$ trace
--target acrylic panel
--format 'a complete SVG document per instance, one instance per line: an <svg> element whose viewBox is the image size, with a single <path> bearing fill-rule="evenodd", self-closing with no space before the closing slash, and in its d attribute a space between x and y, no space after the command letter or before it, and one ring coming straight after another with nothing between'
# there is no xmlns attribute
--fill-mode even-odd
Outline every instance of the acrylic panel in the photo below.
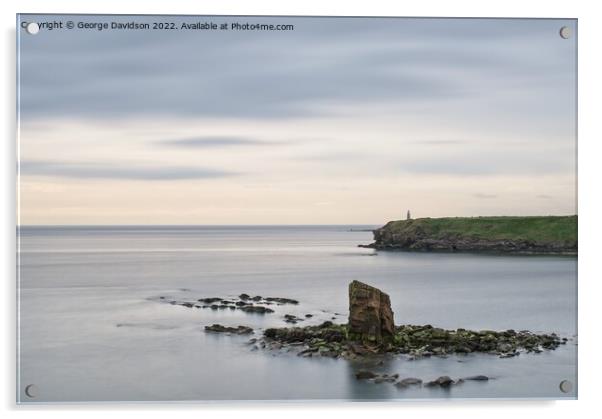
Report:
<svg viewBox="0 0 602 419"><path fill-rule="evenodd" d="M549 19L251 16L68 15L17 15L18 208L17 243L17 402L24 403L210 401L504 399L573 399L577 397L577 256L576 153L577 20Z"/></svg>

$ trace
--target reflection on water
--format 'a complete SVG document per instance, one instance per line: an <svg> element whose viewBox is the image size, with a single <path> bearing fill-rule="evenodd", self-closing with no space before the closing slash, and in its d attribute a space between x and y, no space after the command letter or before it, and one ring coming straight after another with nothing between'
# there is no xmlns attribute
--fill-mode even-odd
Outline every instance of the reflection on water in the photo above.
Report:
<svg viewBox="0 0 602 419"><path fill-rule="evenodd" d="M363 362L314 358L300 358L286 352L253 351L247 336L227 336L204 333L203 326L218 323L230 326L248 325L259 334L264 327L285 326L283 314L314 315L299 325L316 324L333 317L335 322L346 322L348 282L356 278L390 293L396 323L429 324L445 328L508 329L554 332L572 338L576 333L576 259L563 257L519 257L454 254L379 253L371 258L372 250L355 247L372 239L370 232L350 231L350 226L305 227L193 227L23 228L21 237L20 384L22 401L286 399L377 399L470 397L574 397L576 392L561 394L558 383L566 378L576 383L576 340L553 352L504 359L482 354L410 361L396 357ZM160 295L183 299L242 294L284 297L300 300L299 306L275 306L276 313L261 316L226 310L215 311L161 304L151 299ZM450 389L408 388L401 391L389 383L376 384L355 379L354 373L360 369L431 380L444 374L454 378L483 374L493 378L487 382L466 382ZM24 386L34 383L39 393L35 400L25 397Z"/></svg>

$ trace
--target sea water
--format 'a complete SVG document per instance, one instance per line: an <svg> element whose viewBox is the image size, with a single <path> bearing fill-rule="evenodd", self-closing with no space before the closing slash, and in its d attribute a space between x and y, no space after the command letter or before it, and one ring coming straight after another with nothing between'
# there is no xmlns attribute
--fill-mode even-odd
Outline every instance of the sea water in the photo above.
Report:
<svg viewBox="0 0 602 419"><path fill-rule="evenodd" d="M101 227L23 227L19 228L17 390L19 402L254 400L376 400L441 398L576 398L577 329L577 260L571 257L391 252L380 252L356 246L372 242L371 226L105 226ZM246 342L267 327L285 327L284 314L314 315L298 325L318 324L326 320L345 324L348 312L348 284L355 279L377 287L390 295L396 324L430 324L436 327L554 332L570 341L553 351L501 359L495 355L477 354L411 360L403 356L387 358L384 362L298 357L292 352L257 350ZM158 296L191 301L205 297L233 297L243 294L299 299L300 305L271 306L276 312L264 315L225 310L196 309L156 302ZM392 384L356 380L354 373L362 369L430 380L446 374L454 379L479 374L492 378L486 382L468 381L448 389L419 387L400 390ZM255 335L242 336L205 333L204 326L216 323L228 326L246 325L255 329ZM573 389L563 394L558 385L564 380L572 381ZM24 391L29 384L33 389L31 398Z"/></svg>

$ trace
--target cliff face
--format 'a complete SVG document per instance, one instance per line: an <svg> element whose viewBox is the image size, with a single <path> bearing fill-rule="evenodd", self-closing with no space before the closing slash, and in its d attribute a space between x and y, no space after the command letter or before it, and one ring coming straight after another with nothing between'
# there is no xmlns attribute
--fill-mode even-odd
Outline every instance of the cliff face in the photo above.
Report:
<svg viewBox="0 0 602 419"><path fill-rule="evenodd" d="M567 217L485 217L463 218L428 218L389 222L384 226L373 231L375 242L367 246L381 250L442 251L493 252L532 254L558 254L577 255L577 215Z"/></svg>

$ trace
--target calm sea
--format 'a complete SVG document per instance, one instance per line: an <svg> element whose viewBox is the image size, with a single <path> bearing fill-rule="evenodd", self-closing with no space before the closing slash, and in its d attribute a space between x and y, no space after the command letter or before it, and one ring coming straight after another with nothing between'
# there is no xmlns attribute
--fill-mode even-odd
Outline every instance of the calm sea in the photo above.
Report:
<svg viewBox="0 0 602 419"><path fill-rule="evenodd" d="M20 253L18 394L21 402L86 401L131 401L336 399L340 400L426 398L559 398L576 396L576 374L577 258L380 252L356 247L372 241L371 226L350 226L252 226L21 227L20 232ZM341 360L297 357L292 354L250 350L247 337L206 334L203 326L215 323L252 326L258 335L264 327L285 326L283 314L314 315L302 324L317 324L334 317L336 322L346 323L348 282L356 279L378 287L391 296L396 323L427 324L446 328L509 329L554 332L572 340L554 351L502 359L492 355L455 356L410 361L403 358L388 359L381 366ZM186 299L243 294L294 298L300 301L299 306L278 306L274 314L255 315L229 310L211 311L157 303L151 299L160 296ZM392 385L356 381L354 371L365 368L429 380L447 374L454 379L480 373L494 378L486 382L466 382L449 390L422 388L399 390ZM565 395L558 387L561 380L572 380L573 390ZM24 387L35 384L36 398L26 396Z"/></svg>

